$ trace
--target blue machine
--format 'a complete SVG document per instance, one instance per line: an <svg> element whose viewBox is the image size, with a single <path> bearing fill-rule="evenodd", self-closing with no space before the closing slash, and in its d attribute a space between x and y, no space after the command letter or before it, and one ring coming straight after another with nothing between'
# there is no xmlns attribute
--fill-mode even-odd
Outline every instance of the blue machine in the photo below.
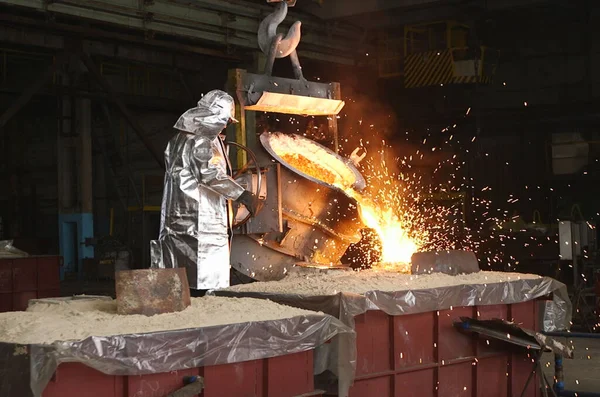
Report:
<svg viewBox="0 0 600 397"><path fill-rule="evenodd" d="M59 242L60 254L63 258L64 264L61 268L60 275L61 280L64 280L66 273L76 273L79 279L83 279L83 263L85 258L94 258L94 246L86 244L87 239L92 239L94 235L93 218L93 213L76 213L72 214L59 214Z"/></svg>

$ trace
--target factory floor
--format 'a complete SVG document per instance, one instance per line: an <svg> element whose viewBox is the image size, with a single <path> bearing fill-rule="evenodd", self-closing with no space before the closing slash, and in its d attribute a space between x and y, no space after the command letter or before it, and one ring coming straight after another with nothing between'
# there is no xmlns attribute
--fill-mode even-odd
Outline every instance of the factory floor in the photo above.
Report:
<svg viewBox="0 0 600 397"><path fill-rule="evenodd" d="M591 392L600 393L600 339L572 339L567 341L565 338L557 338L560 342L565 343L574 349L574 359L567 359L563 360L565 389L577 392ZM554 358L553 354L547 353L543 356L543 361L544 371L550 381L554 377Z"/></svg>

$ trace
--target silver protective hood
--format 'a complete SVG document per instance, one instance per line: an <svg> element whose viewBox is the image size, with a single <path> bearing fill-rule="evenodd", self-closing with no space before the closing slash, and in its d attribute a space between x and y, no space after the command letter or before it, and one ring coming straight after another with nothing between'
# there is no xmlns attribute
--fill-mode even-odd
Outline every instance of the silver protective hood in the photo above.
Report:
<svg viewBox="0 0 600 397"><path fill-rule="evenodd" d="M219 90L213 90L202 97L198 102L198 106L190 109L180 116L173 128L186 132L198 135L211 136L217 136L227 125L229 121L238 122L234 117L235 103L232 97L223 91Z"/></svg>
<svg viewBox="0 0 600 397"><path fill-rule="evenodd" d="M208 93L198 103L198 107L190 109L181 116L174 127L181 131L169 143L165 152L166 171L161 213L161 222L159 239L151 242L151 266L163 268L186 267L190 287L194 289L222 288L229 286L229 235L232 216L228 200L236 200L245 190L232 179L225 146L219 134L229 121L235 121L232 116L233 98L222 91L216 90Z"/></svg>

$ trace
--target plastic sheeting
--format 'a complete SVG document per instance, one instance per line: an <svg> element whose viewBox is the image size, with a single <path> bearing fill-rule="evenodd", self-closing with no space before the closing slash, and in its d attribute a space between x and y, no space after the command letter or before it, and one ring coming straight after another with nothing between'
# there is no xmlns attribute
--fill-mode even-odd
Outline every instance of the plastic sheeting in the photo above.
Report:
<svg viewBox="0 0 600 397"><path fill-rule="evenodd" d="M4 397L41 397L43 391L60 363L69 362L78 362L110 375L137 375L167 372L199 367L232 363L281 356L314 349L339 334L355 334L352 330L334 317L315 314L270 321L252 322L174 331L101 337L92 337L79 341L56 342L51 345L28 345L0 344L0 395ZM30 390L26 390L22 385L30 384Z"/></svg>
<svg viewBox="0 0 600 397"><path fill-rule="evenodd" d="M7 258L13 258L28 257L29 255L28 253L18 249L13 244L13 240L0 240L0 259Z"/></svg>
<svg viewBox="0 0 600 397"><path fill-rule="evenodd" d="M544 331L569 329L572 308L565 285L551 278L543 277L536 279L523 279L499 283L462 285L426 289L389 292L381 291L370 291L362 295L344 292L328 296L315 296L226 291L209 291L209 294L232 297L250 297L268 299L275 302L304 309L318 311L333 315L354 329L354 317L370 310L380 310L390 315L401 315L443 310L453 307L485 305L512 304L524 302L552 294L552 305L546 305L543 320ZM315 372L329 370L338 376L338 396L346 397L353 380L357 362L356 347L356 334L349 334L337 339L333 343L317 349L315 357L319 361L315 365Z"/></svg>

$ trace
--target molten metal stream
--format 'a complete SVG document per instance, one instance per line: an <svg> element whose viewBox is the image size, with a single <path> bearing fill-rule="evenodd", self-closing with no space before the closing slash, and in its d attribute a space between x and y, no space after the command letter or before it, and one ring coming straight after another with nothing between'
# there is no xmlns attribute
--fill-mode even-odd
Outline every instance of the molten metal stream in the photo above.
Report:
<svg viewBox="0 0 600 397"><path fill-rule="evenodd" d="M383 267L388 268L405 273L410 273L411 269L410 263L411 257L418 249L417 244L409 236L407 232L403 227L398 217L394 212L392 208L384 209L366 197L358 193L352 189L347 189L346 193L357 201L359 205L359 213L364 224L375 231L378 235L381 241L382 250L381 263Z"/></svg>
<svg viewBox="0 0 600 397"><path fill-rule="evenodd" d="M355 182L347 179L354 174L350 172L344 172L348 167L335 157L327 154L326 150L317 151L311 146L317 146L314 142L302 140L295 140L283 134L271 135L271 145L284 162L307 175L343 190L348 196L356 200L359 206L359 213L364 224L375 231L380 238L382 249L381 267L410 274L411 255L418 250L418 244L409 235L402 222L392 207L384 208L369 198L359 193L350 186Z"/></svg>

